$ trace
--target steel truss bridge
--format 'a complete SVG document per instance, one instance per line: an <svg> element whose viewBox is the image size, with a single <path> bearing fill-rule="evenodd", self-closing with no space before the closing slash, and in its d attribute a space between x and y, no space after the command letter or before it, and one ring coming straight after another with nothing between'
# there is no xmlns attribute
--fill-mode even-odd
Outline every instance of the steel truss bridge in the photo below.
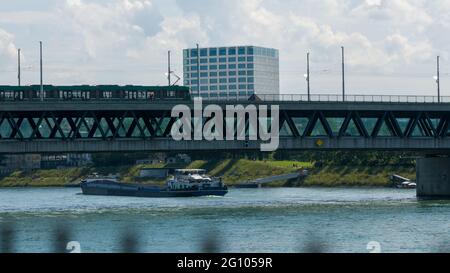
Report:
<svg viewBox="0 0 450 273"><path fill-rule="evenodd" d="M170 132L176 118L171 117L171 110L175 105L185 104L193 108L193 102L187 101L105 100L78 101L74 100L25 100L23 101L0 101L0 153L48 153L71 152L161 151L218 150L259 150L261 141L208 141L204 140L176 141L171 138ZM225 105L269 105L279 105L280 128L280 138L279 149L347 149L396 150L419 151L429 153L450 153L450 103L445 102L437 103L435 98L410 97L376 101L373 96L363 97L357 95L353 101L329 100L304 101L291 95L292 99L283 100L279 97L253 101L241 100L203 101L203 108L209 104L216 104L225 109ZM246 128L248 133L250 127L247 121Z"/></svg>

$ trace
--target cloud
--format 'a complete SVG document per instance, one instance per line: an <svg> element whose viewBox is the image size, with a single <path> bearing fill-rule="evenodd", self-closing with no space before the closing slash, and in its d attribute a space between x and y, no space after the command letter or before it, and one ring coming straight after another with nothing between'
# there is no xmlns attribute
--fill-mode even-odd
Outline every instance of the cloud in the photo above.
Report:
<svg viewBox="0 0 450 273"><path fill-rule="evenodd" d="M29 60L36 68L38 57L35 49L36 41L42 39L45 43L47 78L56 83L70 84L74 81L92 83L132 83L165 84L164 73L166 69L167 50L171 50L173 67L181 76L182 64L182 48L193 47L198 43L203 46L242 45L257 45L278 48L280 52L281 87L287 89L297 88L298 75L303 73L306 52L311 51L312 66L316 69L332 68L330 73L338 74L340 70L340 45L346 46L346 62L351 76L352 72L370 75L377 73L394 73L398 70L425 74L435 59L436 54L443 56L443 68L450 53L448 33L450 29L450 2L446 0L425 1L421 0L285 0L281 1L271 0L195 0L191 1L173 0L67 0L63 1L47 1L47 6L38 10L4 7L12 4L7 3L0 7L0 22L4 30L0 30L0 54L15 62L15 43L25 47L24 54L29 53Z"/></svg>
<svg viewBox="0 0 450 273"><path fill-rule="evenodd" d="M124 46L128 45L128 42L144 36L146 32L152 32L148 29L148 25L140 25L136 22L142 21L143 16L151 19L154 14L151 2L147 0L145 1L139 1L123 0L101 4L79 0L67 0L65 7L61 11L63 15L71 24L76 31L82 37L87 54L92 58L96 58L102 52L115 51L116 53L125 52Z"/></svg>
<svg viewBox="0 0 450 273"><path fill-rule="evenodd" d="M449 29L450 27L450 1L446 0L435 0L431 1L426 1L424 2L424 6L423 8L428 11L430 15L434 18L435 22L436 25ZM435 31L437 32L440 30L436 29Z"/></svg>
<svg viewBox="0 0 450 273"><path fill-rule="evenodd" d="M408 0L365 0L362 4L351 10L350 14L364 19L381 20L387 20L391 21L396 25L413 25L417 30L422 31L427 26L433 23L432 17L418 4L414 5L414 1Z"/></svg>
<svg viewBox="0 0 450 273"><path fill-rule="evenodd" d="M25 25L29 25L33 24L35 25L52 23L57 19L54 14L48 12L40 11L9 11L7 12L0 12L0 23L4 24Z"/></svg>
<svg viewBox="0 0 450 273"><path fill-rule="evenodd" d="M291 33L291 40L299 39L295 37L302 37L299 44L294 44L293 51L300 46L308 48L314 52L314 54L319 56L318 61L328 62L336 57L337 53L340 46L345 46L348 52L347 57L349 65L360 65L372 66L383 65L380 61L380 57L384 54L381 49L376 46L370 39L361 33L357 32L348 33L340 31L333 30L332 26L324 24L319 24L310 18L303 18L296 15L292 15L289 17L290 23L295 31Z"/></svg>
<svg viewBox="0 0 450 273"><path fill-rule="evenodd" d="M190 47L196 42L207 44L208 42L208 38L206 34L202 29L200 20L198 16L188 16L186 17L169 17L164 19L161 23L161 30L152 36L146 36L144 42L140 48L128 51L131 52L135 52L132 54L135 58L139 58L143 56L138 52L143 52L146 48L158 51L162 50L166 51L170 49L178 49L179 51L183 48Z"/></svg>
<svg viewBox="0 0 450 273"><path fill-rule="evenodd" d="M210 24L215 27L211 30L205 29L207 35L213 36L215 32L220 32L220 36L214 39L225 44L253 44L279 48L282 61L286 62L299 58L310 50L315 57L315 61L325 64L339 61L339 55L340 46L346 46L347 65L375 69L383 69L388 65L402 65L403 62L410 63L428 58L433 51L433 47L428 39L418 39L419 43L403 35L397 31L393 33L387 33L379 38L371 37L370 31L362 31L340 28L340 24L328 24L314 17L302 14L293 10L302 10L301 6L287 9L269 8L269 1L257 0L249 0L242 3L237 1L227 1L227 5L216 7L210 10L209 15ZM429 16L409 4L402 1L394 0L390 4L382 0L368 0L356 9L345 3L340 5L336 1L328 0L326 1L318 1L318 7L323 6L326 2L327 6L340 7L340 10L334 10L333 14L339 13L343 17L346 9L351 12L361 11L362 7L373 8L385 14L387 20L392 14L401 13L405 16L419 15L414 18L424 24L430 23ZM350 18L350 23L354 25L363 24L366 19L356 18ZM421 58L417 58L416 54L420 54ZM364 16L373 16L370 14L365 14ZM358 15L363 16L362 12ZM287 56L285 60L283 56Z"/></svg>
<svg viewBox="0 0 450 273"><path fill-rule="evenodd" d="M389 55L392 60L397 62L401 60L407 63L418 62L422 62L427 60L431 58L433 50L432 45L427 41L421 41L417 43L413 44L408 40L408 38L398 34L394 34L387 37L385 41L385 47L386 51Z"/></svg>
<svg viewBox="0 0 450 273"><path fill-rule="evenodd" d="M99 66L98 70L109 71L124 71L119 77L112 80L123 83L130 79L134 82L143 82L155 84L165 84L164 72L167 68L167 51L172 50L172 61L174 70L181 76L182 72L182 49L198 42L204 44L208 43L208 38L203 28L200 17L196 14L174 15L163 15L153 2L146 0L128 0L96 2L81 0L68 0L57 10L61 17L68 26L67 30L72 38L77 36L78 43L87 58L84 62L91 68L95 65ZM64 76L72 77L73 73L68 72L58 73L58 81ZM91 77L91 81L95 81L94 73L88 76L80 66L80 74L85 74L84 78ZM97 77L97 81L106 77L106 76ZM135 79L141 77L140 81ZM125 79L124 75L128 75Z"/></svg>
<svg viewBox="0 0 450 273"><path fill-rule="evenodd" d="M340 46L345 46L346 52L346 63L351 66L364 67L378 70L386 68L387 65L400 65L404 62L411 63L428 59L433 51L433 47L429 41L425 39L415 43L400 34L393 34L378 40L374 40L360 32L353 32L349 33L335 30L329 25L317 23L310 18L305 18L293 14L289 18L290 24L295 30L289 36L292 40L292 44L291 52L299 48L305 47L311 50L317 55L316 60L326 63L335 60L337 55L337 51ZM294 42L299 37L301 37L300 41Z"/></svg>
<svg viewBox="0 0 450 273"><path fill-rule="evenodd" d="M204 42L208 40L202 28L200 19L197 15L175 16L162 17L149 0L139 1L123 0L105 4L90 3L80 0L67 0L67 4L63 10L65 16L67 16L76 32L80 33L84 42L86 52L90 57L95 58L100 54L107 52L118 55L139 59L145 55L144 51L156 51L174 49L179 49L195 42Z"/></svg>
<svg viewBox="0 0 450 273"><path fill-rule="evenodd" d="M0 66L1 65L5 66L11 63L16 59L17 53L17 48L15 44L14 43L14 36L6 31L4 29L0 28L0 59L2 59L2 62L0 62Z"/></svg>

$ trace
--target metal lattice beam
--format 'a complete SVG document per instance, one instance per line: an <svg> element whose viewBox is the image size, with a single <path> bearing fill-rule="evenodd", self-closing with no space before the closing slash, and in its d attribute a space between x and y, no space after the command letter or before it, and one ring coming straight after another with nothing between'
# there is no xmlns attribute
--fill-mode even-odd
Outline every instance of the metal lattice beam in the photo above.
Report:
<svg viewBox="0 0 450 273"><path fill-rule="evenodd" d="M165 138L170 137L171 128L177 119L170 116L170 111L137 111L128 110L111 112L93 111L82 111L60 112L51 111L33 112L22 112L0 111L0 138L21 140L28 139L57 139L74 140L78 139L139 138L143 139L152 138ZM280 130L286 127L288 136L295 138L305 138L312 137L317 134L319 127L324 137L333 138L353 137L374 138L382 137L403 138L411 138L417 136L432 138L443 138L447 137L450 124L450 113L444 112L426 112L422 111L410 112L377 111L371 112L356 111L352 110L335 112L327 111L297 111L280 110ZM261 124L251 125L246 118L245 125L245 132L248 137L250 130L257 131ZM374 120L373 130L369 132L369 126L367 119ZM349 133L351 123L352 125L353 135ZM203 125L210 119L203 119ZM236 132L236 121L234 127L234 136ZM399 119L404 121L400 127ZM302 120L302 124L297 124L298 120ZM224 118L224 124L223 133L226 129ZM340 120L332 123L331 119ZM334 126L332 130L330 123Z"/></svg>

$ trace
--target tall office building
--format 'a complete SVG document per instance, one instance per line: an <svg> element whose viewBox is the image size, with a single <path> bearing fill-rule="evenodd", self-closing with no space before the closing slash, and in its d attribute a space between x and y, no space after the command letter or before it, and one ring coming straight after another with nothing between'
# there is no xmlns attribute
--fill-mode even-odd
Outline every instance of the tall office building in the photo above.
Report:
<svg viewBox="0 0 450 273"><path fill-rule="evenodd" d="M252 46L235 46L231 47L220 47L200 48L198 53L196 48L183 49L183 65L184 85L190 88L191 94L195 97L200 95L204 99L231 99L235 98L244 99L248 98L253 95L270 94L279 94L279 55L278 50L274 49Z"/></svg>

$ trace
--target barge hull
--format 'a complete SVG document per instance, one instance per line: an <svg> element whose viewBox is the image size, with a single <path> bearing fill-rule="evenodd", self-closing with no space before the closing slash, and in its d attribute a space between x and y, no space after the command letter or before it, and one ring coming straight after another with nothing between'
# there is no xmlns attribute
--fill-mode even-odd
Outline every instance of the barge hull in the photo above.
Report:
<svg viewBox="0 0 450 273"><path fill-rule="evenodd" d="M223 196L229 191L224 189L195 190L187 191L180 191L158 190L151 190L117 189L112 189L92 187L82 187L82 193L86 195L92 195L115 196L120 196L143 197L163 197L187 197L208 196L212 195L217 196Z"/></svg>

